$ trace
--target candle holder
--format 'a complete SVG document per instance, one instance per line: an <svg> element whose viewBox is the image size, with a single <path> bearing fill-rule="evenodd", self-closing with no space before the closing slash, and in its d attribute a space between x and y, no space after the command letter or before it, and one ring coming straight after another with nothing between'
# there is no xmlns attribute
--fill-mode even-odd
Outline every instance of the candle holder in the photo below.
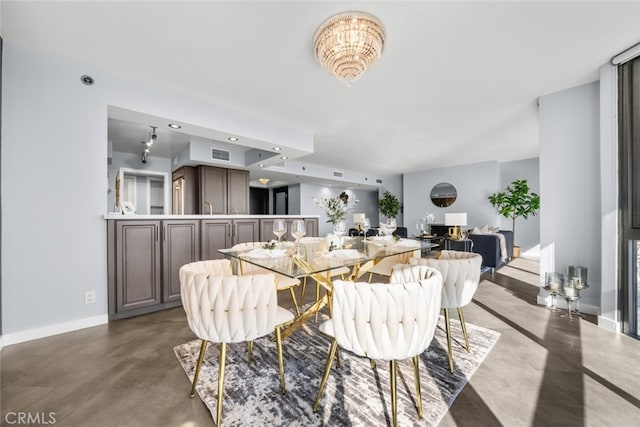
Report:
<svg viewBox="0 0 640 427"><path fill-rule="evenodd" d="M551 272L547 272L545 275L545 284L544 289L550 293L551 299L551 304L549 308L552 311L560 311L557 307L557 295L562 291L562 287L564 279L563 273Z"/></svg>
<svg viewBox="0 0 640 427"><path fill-rule="evenodd" d="M575 301L576 305L580 297L579 295L579 291L576 287L576 281L574 278L566 277L565 276L562 291L562 295L566 301L567 305L567 314L562 314L561 317L565 317L572 320L578 315L573 307Z"/></svg>
<svg viewBox="0 0 640 427"><path fill-rule="evenodd" d="M582 317L583 315L579 310L580 292L585 289L589 287L587 283L587 268L580 266L568 266L567 273L567 277L573 282L573 286L576 292L577 299L575 305L574 315Z"/></svg>

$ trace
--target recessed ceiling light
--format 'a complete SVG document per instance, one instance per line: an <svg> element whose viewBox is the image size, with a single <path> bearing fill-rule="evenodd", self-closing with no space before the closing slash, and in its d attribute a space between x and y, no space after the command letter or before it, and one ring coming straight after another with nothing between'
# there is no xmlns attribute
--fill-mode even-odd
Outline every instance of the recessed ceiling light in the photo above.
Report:
<svg viewBox="0 0 640 427"><path fill-rule="evenodd" d="M283 160L287 160L289 158L286 156L281 156L282 161Z"/></svg>
<svg viewBox="0 0 640 427"><path fill-rule="evenodd" d="M261 167L264 167L264 164L260 164L257 166Z"/></svg>
<svg viewBox="0 0 640 427"><path fill-rule="evenodd" d="M181 125L173 123L169 123L171 124L168 124L168 128L169 127L173 129L180 129L181 127Z"/></svg>
<svg viewBox="0 0 640 427"><path fill-rule="evenodd" d="M238 138L236 137L229 137L228 140L234 142L238 141Z"/></svg>
<svg viewBox="0 0 640 427"><path fill-rule="evenodd" d="M281 151L281 147L273 147L273 150L276 151Z"/></svg>

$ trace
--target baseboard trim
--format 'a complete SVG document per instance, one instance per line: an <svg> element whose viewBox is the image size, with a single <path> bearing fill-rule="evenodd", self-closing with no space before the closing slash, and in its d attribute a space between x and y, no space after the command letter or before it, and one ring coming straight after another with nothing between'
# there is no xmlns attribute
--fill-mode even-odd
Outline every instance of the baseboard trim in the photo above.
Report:
<svg viewBox="0 0 640 427"><path fill-rule="evenodd" d="M2 337L4 345L7 346L33 340L91 327L109 323L108 322L108 315L104 314L104 315L95 316L68 322L61 323L33 329L7 334Z"/></svg>
<svg viewBox="0 0 640 427"><path fill-rule="evenodd" d="M598 316L598 326L610 331L618 333L622 333L621 323L617 321L601 316Z"/></svg>

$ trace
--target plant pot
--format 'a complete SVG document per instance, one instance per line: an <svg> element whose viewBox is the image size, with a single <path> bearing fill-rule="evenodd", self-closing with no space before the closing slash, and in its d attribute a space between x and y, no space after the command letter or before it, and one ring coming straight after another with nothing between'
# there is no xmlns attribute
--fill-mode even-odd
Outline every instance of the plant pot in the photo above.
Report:
<svg viewBox="0 0 640 427"><path fill-rule="evenodd" d="M521 253L521 247L519 246L514 246L513 249L513 258L517 258L520 257Z"/></svg>

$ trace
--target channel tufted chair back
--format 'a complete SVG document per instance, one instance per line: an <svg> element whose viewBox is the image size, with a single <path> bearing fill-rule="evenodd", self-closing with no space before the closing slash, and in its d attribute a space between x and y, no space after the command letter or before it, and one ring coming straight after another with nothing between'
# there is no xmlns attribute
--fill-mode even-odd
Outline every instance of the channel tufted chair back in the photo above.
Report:
<svg viewBox="0 0 640 427"><path fill-rule="evenodd" d="M439 259L425 258L410 258L410 265L422 265L435 268L441 272L443 277L442 306L444 310L448 344L449 364L450 370L453 374L453 365L451 345L451 333L449 319L449 308L457 309L465 341L466 350L470 351L469 343L462 308L470 303L479 285L482 257L478 254L466 252L442 250Z"/></svg>
<svg viewBox="0 0 640 427"><path fill-rule="evenodd" d="M251 360L251 344L253 340L275 331L280 373L281 392L285 394L284 370L282 357L281 326L293 320L293 314L277 305L276 289L273 274L264 274L237 276L228 274L231 269L229 260L215 260L187 264L181 267L179 273L183 306L186 313L189 327L202 342L191 391L191 397L195 396L195 389L208 342L220 343L220 354L218 374L218 391L216 425L221 423L224 372L227 343L247 342L249 350L249 360Z"/></svg>
<svg viewBox="0 0 640 427"><path fill-rule="evenodd" d="M291 297L293 302L296 315L300 316L300 309L294 292L294 288L300 285L300 280L276 273L257 265L241 260L238 263L238 274L256 274L273 273L275 276L275 282L278 291L289 291ZM231 249L234 250L245 250L250 251L251 249L263 247L264 243L260 242L246 242L234 245Z"/></svg>
<svg viewBox="0 0 640 427"><path fill-rule="evenodd" d="M392 408L393 424L397 425L396 402L396 361L409 358L413 359L417 390L418 414L422 418L422 410L419 381L418 357L430 344L434 336L441 306L441 297L442 277L437 271L433 271L430 278L408 283L373 284L336 280L333 285L332 308L332 319L327 321L320 326L320 331L334 338L330 349L324 374L314 407L316 412L338 346L364 357L390 361Z"/></svg>

